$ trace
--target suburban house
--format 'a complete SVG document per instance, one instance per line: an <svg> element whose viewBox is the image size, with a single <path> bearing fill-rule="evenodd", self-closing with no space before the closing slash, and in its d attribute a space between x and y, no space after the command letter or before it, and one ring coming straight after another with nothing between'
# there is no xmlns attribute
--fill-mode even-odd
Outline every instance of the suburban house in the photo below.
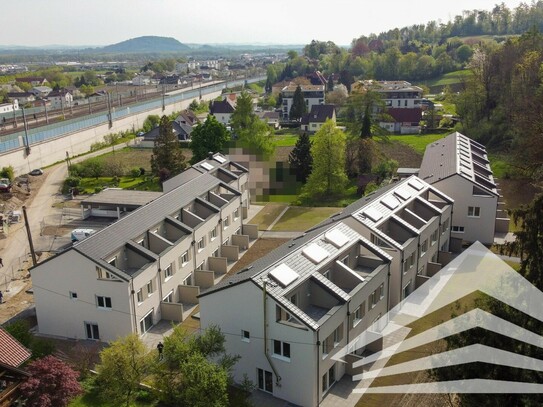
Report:
<svg viewBox="0 0 543 407"><path fill-rule="evenodd" d="M35 95L29 92L9 92L8 91L7 96L10 100L17 100L20 105L24 105L28 103L31 103L35 101Z"/></svg>
<svg viewBox="0 0 543 407"><path fill-rule="evenodd" d="M226 126L228 126L230 122L231 117L234 111L234 105L227 99L220 101L212 101L210 107L210 114L214 116L218 121Z"/></svg>
<svg viewBox="0 0 543 407"><path fill-rule="evenodd" d="M47 79L44 77L25 77L23 78L16 78L15 82L23 83L27 83L33 86L34 87L47 85L48 83Z"/></svg>
<svg viewBox="0 0 543 407"><path fill-rule="evenodd" d="M267 111L263 112L257 112L258 117L264 122L270 126L276 129L280 128L280 115L278 112L272 111Z"/></svg>
<svg viewBox="0 0 543 407"><path fill-rule="evenodd" d="M262 390L296 405L315 406L324 398L331 386L345 374L353 374L347 364L334 360L333 356L354 338L368 329L376 337L376 342L347 356L351 359L360 359L365 351L379 351L379 333L384 326L378 320L431 276L449 262L450 222L453 201L432 186L414 176L380 189L354 203L314 228L302 234L215 286L199 294L201 329L217 324L226 335L227 352L242 356L233 371L235 381L241 381L245 374Z"/></svg>
<svg viewBox="0 0 543 407"><path fill-rule="evenodd" d="M175 120L171 122L173 132L180 142L183 141L190 141L190 136L193 130L191 126L183 124ZM159 134L160 129L158 126L143 135L143 139L138 145L145 148L154 148L154 143Z"/></svg>
<svg viewBox="0 0 543 407"><path fill-rule="evenodd" d="M53 91L48 94L47 97L51 103L52 109L59 109L73 106L73 95L67 90L62 89L57 91Z"/></svg>
<svg viewBox="0 0 543 407"><path fill-rule="evenodd" d="M19 386L30 377L30 374L20 368L31 356L31 352L0 326L0 407L8 407L18 405L17 402L19 398Z"/></svg>
<svg viewBox="0 0 543 407"><path fill-rule="evenodd" d="M326 89L324 85L300 85L301 90L307 107L307 111L310 111L314 105L321 105L325 103L325 91ZM288 120L293 101L294 94L298 86L299 85L291 84L284 87L281 92L282 98L282 111L283 119Z"/></svg>
<svg viewBox="0 0 543 407"><path fill-rule="evenodd" d="M421 127L420 123L422 119L422 110L419 108L388 108L386 112L390 118L389 120L381 119L379 123L380 126L390 132L401 134L416 134L420 133Z"/></svg>
<svg viewBox="0 0 543 407"><path fill-rule="evenodd" d="M221 280L230 265L239 258L239 253L248 249L250 240L259 237L256 226L242 224L243 213L242 199L249 191L240 192L247 184L249 171L219 154L215 154L196 165L198 174L193 174L191 179L130 213L61 253L31 268L39 332L44 335L110 341L131 333L144 334L161 320L180 322L192 312L198 301L197 297L201 289L209 288Z"/></svg>
<svg viewBox="0 0 543 407"><path fill-rule="evenodd" d="M301 129L304 131L317 132L328 119L332 120L335 124L336 120L336 109L334 105L327 104L329 105L316 105L312 106L311 111L302 118L301 123Z"/></svg>
<svg viewBox="0 0 543 407"><path fill-rule="evenodd" d="M451 236L469 242L479 241L487 245L493 244L495 233L507 233L509 220L500 200L500 195L489 162L485 146L459 133L455 132L427 146L419 172L418 176L453 198L455 202L453 215Z"/></svg>
<svg viewBox="0 0 543 407"><path fill-rule="evenodd" d="M200 123L200 121L193 111L186 109L182 111L181 111L175 121L179 123L179 124L183 124L191 127L195 127L196 125Z"/></svg>
<svg viewBox="0 0 543 407"><path fill-rule="evenodd" d="M132 80L132 85L137 86L143 86L150 85L152 80L151 77L143 75L136 75Z"/></svg>
<svg viewBox="0 0 543 407"><path fill-rule="evenodd" d="M50 87L46 86L35 86L37 87L33 87L30 91L30 93L33 93L36 97L41 98L46 98L52 91L52 89Z"/></svg>

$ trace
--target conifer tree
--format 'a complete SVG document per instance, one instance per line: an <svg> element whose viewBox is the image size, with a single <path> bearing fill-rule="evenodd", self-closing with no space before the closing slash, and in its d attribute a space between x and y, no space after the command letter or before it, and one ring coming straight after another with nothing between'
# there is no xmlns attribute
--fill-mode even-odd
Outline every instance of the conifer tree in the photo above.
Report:
<svg viewBox="0 0 543 407"><path fill-rule="evenodd" d="M302 91L300 86L298 85L294 93L293 98L293 102L289 114L290 120L297 120L301 119L304 114L307 113L307 106L306 106Z"/></svg>
<svg viewBox="0 0 543 407"><path fill-rule="evenodd" d="M298 139L294 148L289 156L289 162L291 166L296 172L296 176L297 180L305 184L311 172L312 168L313 159L311 153L311 142L308 135L304 132Z"/></svg>
<svg viewBox="0 0 543 407"><path fill-rule="evenodd" d="M186 168L185 158L183 154L177 137L173 132L172 124L169 118L165 115L160 119L159 128L159 133L154 143L153 154L151 158L151 167L154 174L160 177L161 181L163 181L170 177L178 174Z"/></svg>

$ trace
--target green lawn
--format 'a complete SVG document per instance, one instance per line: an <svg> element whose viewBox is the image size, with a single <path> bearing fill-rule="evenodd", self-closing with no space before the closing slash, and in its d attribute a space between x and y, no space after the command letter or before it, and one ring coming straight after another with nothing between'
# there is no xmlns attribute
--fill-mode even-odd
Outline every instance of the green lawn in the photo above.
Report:
<svg viewBox="0 0 543 407"><path fill-rule="evenodd" d="M446 136L446 133L442 134L433 134L411 135L392 135L388 136L390 141L397 141L401 143L409 146L419 153L424 154L427 145L436 141Z"/></svg>
<svg viewBox="0 0 543 407"><path fill-rule="evenodd" d="M279 135L275 136L275 145L279 147L290 147L295 145L297 141L299 136L294 134L289 134L285 135Z"/></svg>
<svg viewBox="0 0 543 407"><path fill-rule="evenodd" d="M259 213L248 222L250 224L259 224L259 230L266 230L281 213L286 207L286 205L282 203L268 203Z"/></svg>
<svg viewBox="0 0 543 407"><path fill-rule="evenodd" d="M507 160L507 157L497 154L489 154L488 158L489 158L491 168L493 172L494 177L499 178L506 178L511 175L514 169L510 165Z"/></svg>
<svg viewBox="0 0 543 407"><path fill-rule="evenodd" d="M316 225L322 221L328 218L332 215L341 211L341 208L319 207L290 207L271 230L276 231L304 231Z"/></svg>
<svg viewBox="0 0 543 407"><path fill-rule="evenodd" d="M120 177L118 185L114 182L113 177L83 178L79 188L81 193L94 193L97 187L101 189L108 187L114 187L126 189L161 192L161 188L158 179L144 176L135 178L131 177Z"/></svg>
<svg viewBox="0 0 543 407"><path fill-rule="evenodd" d="M434 79L423 82L423 84L429 87L442 86L450 85L460 83L471 75L471 71L466 69L467 70L461 70L450 72L439 77Z"/></svg>

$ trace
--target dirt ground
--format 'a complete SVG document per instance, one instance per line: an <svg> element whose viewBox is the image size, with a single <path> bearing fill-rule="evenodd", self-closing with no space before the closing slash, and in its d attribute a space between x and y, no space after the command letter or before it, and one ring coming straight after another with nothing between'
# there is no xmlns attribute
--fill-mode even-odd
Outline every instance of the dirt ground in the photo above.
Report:
<svg viewBox="0 0 543 407"><path fill-rule="evenodd" d="M418 153L410 147L404 144L394 141L392 142L380 142L376 143L380 154L384 158L389 158L398 161L399 167L415 168L419 168L422 162L422 155Z"/></svg>

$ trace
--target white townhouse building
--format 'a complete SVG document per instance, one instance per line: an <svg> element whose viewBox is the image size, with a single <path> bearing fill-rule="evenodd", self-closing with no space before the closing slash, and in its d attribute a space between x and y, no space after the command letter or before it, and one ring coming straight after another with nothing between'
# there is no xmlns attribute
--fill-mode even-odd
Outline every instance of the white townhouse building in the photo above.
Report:
<svg viewBox="0 0 543 407"><path fill-rule="evenodd" d="M363 80L355 84L354 87L373 91L379 93L387 108L399 108L406 109L421 108L423 89L406 81L387 81Z"/></svg>
<svg viewBox="0 0 543 407"><path fill-rule="evenodd" d="M508 231L509 220L505 211L501 209L500 196L489 162L485 146L459 133L455 132L427 146L418 176L453 198L455 203L452 224L451 236L467 242L479 241L487 245L493 244L495 232L504 233Z"/></svg>
<svg viewBox="0 0 543 407"><path fill-rule="evenodd" d="M308 112L310 112L315 105L321 105L325 103L325 85L300 85L300 86ZM293 102L295 92L298 86L295 84L286 85L281 91L282 101L282 115L283 119L288 120Z"/></svg>
<svg viewBox="0 0 543 407"><path fill-rule="evenodd" d="M315 406L325 397L331 386L345 374L353 375L350 365L331 359L338 351L367 329L376 336L374 343L347 356L352 359L360 358L364 353L378 350L381 344L379 332L384 327L375 325L376 321L442 267L440 262L449 262L449 234L453 200L415 176L381 189L354 203L336 215L277 249L236 274L200 294L201 328L217 324L225 334L227 351L242 356L233 373L236 381L241 381L246 374L259 389L296 405Z"/></svg>
<svg viewBox="0 0 543 407"><path fill-rule="evenodd" d="M39 333L61 337L110 341L131 333L143 334L160 320L181 321L188 316L198 302L197 296L201 289L210 288L226 274L228 265L237 260L240 253L248 248L250 239L257 238L257 228L242 224L242 193L236 188L240 183L247 184L248 171L232 164L227 157L216 154L209 159L197 164L199 168L221 167L231 175L231 182L223 181L218 170L211 174L205 171L123 217L116 222L31 269Z"/></svg>

